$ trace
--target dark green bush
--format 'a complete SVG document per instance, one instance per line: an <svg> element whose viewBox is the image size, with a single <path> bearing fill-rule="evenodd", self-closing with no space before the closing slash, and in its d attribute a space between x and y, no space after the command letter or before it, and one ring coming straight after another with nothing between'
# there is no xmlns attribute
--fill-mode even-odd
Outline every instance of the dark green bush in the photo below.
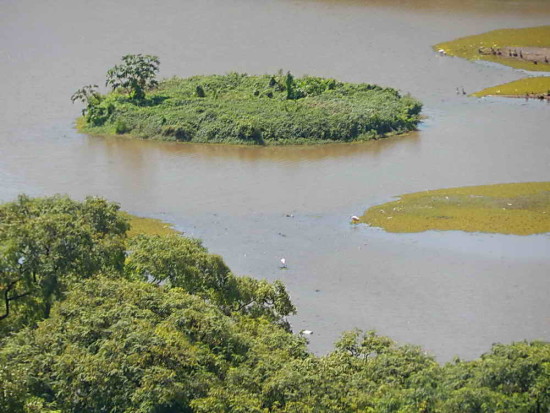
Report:
<svg viewBox="0 0 550 413"><path fill-rule="evenodd" d="M129 131L129 130L125 122L121 120L118 120L115 125L115 132L118 134L123 134Z"/></svg>

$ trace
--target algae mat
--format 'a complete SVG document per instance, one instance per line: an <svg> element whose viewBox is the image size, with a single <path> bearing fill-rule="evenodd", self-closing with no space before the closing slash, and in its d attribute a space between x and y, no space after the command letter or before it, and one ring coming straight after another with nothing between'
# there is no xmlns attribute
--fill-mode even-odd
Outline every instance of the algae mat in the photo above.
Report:
<svg viewBox="0 0 550 413"><path fill-rule="evenodd" d="M533 182L529 183L504 184L453 188L427 191L403 195L399 200L372 207L361 217L361 221L370 225L381 227L390 232L420 232L428 230L459 230L469 232L481 232L525 235L550 232L550 182Z"/></svg>
<svg viewBox="0 0 550 413"><path fill-rule="evenodd" d="M529 28L511 29L502 29L465 37L451 41L440 43L434 46L435 50L443 49L448 55L461 57L471 60L484 60L498 63L516 68L532 71L550 71L550 65L541 60L536 64L532 61L510 56L505 52L509 48L519 48L523 47L536 48L550 48L550 25ZM501 55L485 54L492 49L503 49Z"/></svg>

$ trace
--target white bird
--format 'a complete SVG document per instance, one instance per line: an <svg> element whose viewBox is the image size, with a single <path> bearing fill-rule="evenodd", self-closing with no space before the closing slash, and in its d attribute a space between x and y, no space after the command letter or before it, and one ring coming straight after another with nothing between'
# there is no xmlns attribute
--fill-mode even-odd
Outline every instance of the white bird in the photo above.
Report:
<svg viewBox="0 0 550 413"><path fill-rule="evenodd" d="M360 220L360 218L354 215L355 216L351 216L351 221L354 223L358 223Z"/></svg>
<svg viewBox="0 0 550 413"><path fill-rule="evenodd" d="M305 335L312 335L313 333L313 331L309 330L302 330L300 333L300 334Z"/></svg>
<svg viewBox="0 0 550 413"><path fill-rule="evenodd" d="M440 55L446 55L446 53L444 49L439 49L438 52Z"/></svg>
<svg viewBox="0 0 550 413"><path fill-rule="evenodd" d="M281 258L280 260L281 264L281 267L279 268L286 269L287 267L286 260L285 258Z"/></svg>

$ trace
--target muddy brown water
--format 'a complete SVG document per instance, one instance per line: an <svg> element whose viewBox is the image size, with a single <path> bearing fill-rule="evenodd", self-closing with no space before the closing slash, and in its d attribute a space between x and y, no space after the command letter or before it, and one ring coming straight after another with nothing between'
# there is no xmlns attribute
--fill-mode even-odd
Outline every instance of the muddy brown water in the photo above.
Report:
<svg viewBox="0 0 550 413"><path fill-rule="evenodd" d="M550 339L549 267L550 235L528 237L459 233L389 234L374 228L349 225L349 217L401 193L456 186L550 180L550 107L547 103L468 98L454 93L457 86L469 92L522 77L522 73L511 69L435 55L429 46L437 42L499 28L541 25L550 22L550 1L529 1L335 1L245 0L165 1L3 0L0 4L0 79L3 99L0 114L0 200L7 201L24 192L33 195L65 193L77 198L93 193L117 201L131 213L167 219L189 235L202 238L211 251L222 255L236 273L285 281L300 312L290 320L296 330L312 329L311 349L320 354L327 352L342 331L353 328L375 329L402 342L420 344L444 362L455 355L473 359L490 348L491 343L528 339ZM423 100L427 119L416 134L363 144L265 148L188 145L84 136L74 131L73 122L81 109L68 101L73 91L84 84L103 82L105 72L125 53L153 53L161 57L162 76L240 71L261 74L282 68L296 73L335 77L344 80L394 86ZM278 269L280 257L287 259L288 271Z"/></svg>

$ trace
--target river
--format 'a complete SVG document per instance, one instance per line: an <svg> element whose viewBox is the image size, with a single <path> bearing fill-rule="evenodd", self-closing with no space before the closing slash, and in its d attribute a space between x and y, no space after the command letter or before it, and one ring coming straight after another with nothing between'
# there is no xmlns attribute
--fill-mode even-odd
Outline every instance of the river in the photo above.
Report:
<svg viewBox="0 0 550 413"><path fill-rule="evenodd" d="M374 329L403 343L419 344L444 362L456 355L469 360L489 350L492 343L532 339L550 340L550 235L512 236L450 232L428 232L420 234L389 234L379 229L349 225L349 217L402 193L456 186L550 180L550 105L536 101L467 98L454 92L458 86L469 92L522 77L516 70L436 55L430 45L446 40L499 28L549 24L550 1L468 0L348 1L311 0L168 0L164 1L2 0L0 7L0 75L3 99L0 114L0 201L9 201L22 192L35 196L63 193L79 199L91 193L119 202L128 212L167 220L188 235L201 238L210 251L222 255L234 272L285 282L299 311L291 320L295 330L312 329L310 348L319 355L328 352L342 331L353 328ZM128 52L159 55L162 77L239 71L252 74L271 73L281 68L297 75L307 74L392 86L423 100L425 119L418 133L368 143L299 147L257 148L151 142L86 136L75 132L74 121L81 108L68 99L82 84L103 83L106 71ZM281 256L287 258L288 270L278 269Z"/></svg>

